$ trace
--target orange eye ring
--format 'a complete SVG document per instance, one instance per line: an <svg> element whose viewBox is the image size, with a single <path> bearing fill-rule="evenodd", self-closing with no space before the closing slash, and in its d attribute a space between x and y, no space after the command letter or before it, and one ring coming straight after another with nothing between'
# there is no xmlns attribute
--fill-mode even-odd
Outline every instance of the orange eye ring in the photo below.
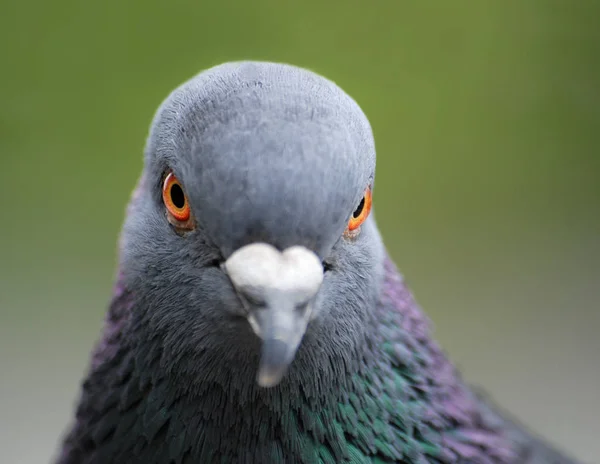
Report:
<svg viewBox="0 0 600 464"><path fill-rule="evenodd" d="M176 221L184 223L190 220L191 214L190 206L181 184L172 172L166 176L163 184L162 195L164 203L170 216Z"/></svg>
<svg viewBox="0 0 600 464"><path fill-rule="evenodd" d="M357 208L353 213L348 223L347 229L351 232L356 230L362 225L369 215L371 210L372 202L372 196L371 189L372 188L368 187L365 192L364 196Z"/></svg>

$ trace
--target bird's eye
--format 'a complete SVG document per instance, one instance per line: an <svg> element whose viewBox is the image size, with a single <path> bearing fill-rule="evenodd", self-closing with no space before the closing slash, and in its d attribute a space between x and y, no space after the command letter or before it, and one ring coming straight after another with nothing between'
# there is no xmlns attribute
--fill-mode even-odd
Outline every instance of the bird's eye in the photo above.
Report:
<svg viewBox="0 0 600 464"><path fill-rule="evenodd" d="M364 196L356 209L353 213L348 223L347 229L347 233L351 234L353 233L357 233L358 229L364 222L368 216L370 212L372 203L372 196L370 187L368 187L365 192Z"/></svg>
<svg viewBox="0 0 600 464"><path fill-rule="evenodd" d="M163 184L162 195L165 206L167 210L168 219L174 226L186 229L190 229L191 211L188 201L181 184L172 172L166 176Z"/></svg>

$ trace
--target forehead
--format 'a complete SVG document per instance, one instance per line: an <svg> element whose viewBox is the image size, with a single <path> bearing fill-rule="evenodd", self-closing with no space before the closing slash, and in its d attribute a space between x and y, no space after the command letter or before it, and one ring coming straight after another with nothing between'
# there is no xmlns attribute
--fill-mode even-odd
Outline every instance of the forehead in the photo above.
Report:
<svg viewBox="0 0 600 464"><path fill-rule="evenodd" d="M357 103L333 82L307 70L288 65L260 62L241 62L223 64L202 72L173 91L158 109L153 121L147 146L147 156L152 157L159 153L169 158L175 148L181 149L193 142L201 142L211 137L210 131L219 130L219 126L227 125L229 130L248 131L279 122L312 123L313 132L317 127L331 130L330 139L336 138L340 143L344 137L355 147L355 162L374 169L375 153L370 124Z"/></svg>
<svg viewBox="0 0 600 464"><path fill-rule="evenodd" d="M221 66L201 74L178 89L163 103L155 118L146 153L148 166L158 171L167 165L176 170L192 200L203 204L199 215L206 215L207 227L214 228L213 234L222 235L228 229L233 248L242 240L274 228L279 223L283 232L288 231L290 245L297 244L303 236L313 248L323 247L331 228L343 223L374 176L375 153L368 121L356 103L332 82L307 71L283 65L242 63ZM300 233L302 227L312 233ZM225 208L229 215L221 214Z"/></svg>

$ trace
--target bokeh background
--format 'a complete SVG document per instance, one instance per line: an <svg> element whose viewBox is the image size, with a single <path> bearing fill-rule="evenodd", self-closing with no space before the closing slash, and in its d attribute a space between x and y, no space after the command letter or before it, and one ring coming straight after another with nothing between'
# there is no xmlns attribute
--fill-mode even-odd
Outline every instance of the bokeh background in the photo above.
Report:
<svg viewBox="0 0 600 464"><path fill-rule="evenodd" d="M170 90L200 70L223 61L252 58L289 62L316 70L336 81L358 101L372 122L378 147L378 172L374 208L387 246L435 325L437 337L470 381L484 387L525 423L587 463L600 463L600 289L600 2L589 0L528 0L316 1L193 2L180 0L0 1L0 378L0 463L49 463L72 412L92 345L99 333L115 270L116 241L128 197L140 172L143 146L153 112Z"/></svg>

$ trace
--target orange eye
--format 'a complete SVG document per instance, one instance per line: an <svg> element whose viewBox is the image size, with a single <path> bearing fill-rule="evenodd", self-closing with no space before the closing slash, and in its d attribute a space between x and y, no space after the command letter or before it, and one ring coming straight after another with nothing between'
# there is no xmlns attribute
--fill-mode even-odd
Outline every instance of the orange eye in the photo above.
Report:
<svg viewBox="0 0 600 464"><path fill-rule="evenodd" d="M163 200L169 214L175 221L183 223L189 221L191 214L190 207L186 196L180 183L173 173L169 173L165 179L162 192Z"/></svg>
<svg viewBox="0 0 600 464"><path fill-rule="evenodd" d="M348 223L347 230L350 232L355 231L361 226L368 216L370 212L372 203L372 196L370 187L366 189L365 194L360 203L356 209L353 213Z"/></svg>

